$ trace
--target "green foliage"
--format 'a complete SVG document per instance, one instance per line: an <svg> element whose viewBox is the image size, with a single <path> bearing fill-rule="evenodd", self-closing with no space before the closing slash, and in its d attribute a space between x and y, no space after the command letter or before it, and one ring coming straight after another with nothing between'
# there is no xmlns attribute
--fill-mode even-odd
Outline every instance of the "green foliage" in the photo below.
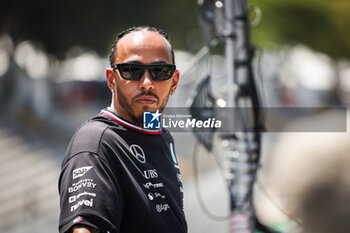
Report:
<svg viewBox="0 0 350 233"><path fill-rule="evenodd" d="M346 0L290 0L250 0L249 5L254 5L259 7L262 11L263 17L260 25L256 28L252 30L252 39L253 43L264 47L271 43L284 44L292 44L301 43L309 46L314 49L328 54L336 58L342 57L349 58L350 54L350 21L348 17L350 10L350 1Z"/></svg>

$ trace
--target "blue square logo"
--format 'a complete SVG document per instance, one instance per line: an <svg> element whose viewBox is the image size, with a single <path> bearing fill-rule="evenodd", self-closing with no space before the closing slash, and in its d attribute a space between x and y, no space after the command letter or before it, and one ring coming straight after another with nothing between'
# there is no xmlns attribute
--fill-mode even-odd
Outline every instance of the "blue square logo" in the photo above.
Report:
<svg viewBox="0 0 350 233"><path fill-rule="evenodd" d="M156 112L144 112L143 115L143 128L148 129L160 129L161 127L161 114L158 109Z"/></svg>

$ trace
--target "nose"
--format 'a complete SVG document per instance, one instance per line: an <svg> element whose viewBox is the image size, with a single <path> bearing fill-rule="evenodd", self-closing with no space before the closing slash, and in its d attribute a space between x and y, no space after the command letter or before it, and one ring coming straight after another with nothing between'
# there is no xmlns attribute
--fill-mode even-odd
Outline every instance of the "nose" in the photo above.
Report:
<svg viewBox="0 0 350 233"><path fill-rule="evenodd" d="M144 74L140 80L139 83L139 88L144 90L147 91L154 89L154 84L152 79L148 71L148 69L146 69Z"/></svg>

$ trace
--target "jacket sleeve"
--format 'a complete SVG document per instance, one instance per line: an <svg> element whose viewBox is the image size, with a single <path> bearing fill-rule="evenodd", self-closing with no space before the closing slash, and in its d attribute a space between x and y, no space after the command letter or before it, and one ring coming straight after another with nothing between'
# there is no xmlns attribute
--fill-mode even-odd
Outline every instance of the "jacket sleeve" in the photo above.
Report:
<svg viewBox="0 0 350 233"><path fill-rule="evenodd" d="M91 152L82 152L71 157L62 164L62 168L59 180L60 210L59 229L59 233L67 232L73 226L77 224L89 226L98 229L101 233L110 232L119 232L120 225L123 206L122 195L117 179L105 160L96 154Z"/></svg>

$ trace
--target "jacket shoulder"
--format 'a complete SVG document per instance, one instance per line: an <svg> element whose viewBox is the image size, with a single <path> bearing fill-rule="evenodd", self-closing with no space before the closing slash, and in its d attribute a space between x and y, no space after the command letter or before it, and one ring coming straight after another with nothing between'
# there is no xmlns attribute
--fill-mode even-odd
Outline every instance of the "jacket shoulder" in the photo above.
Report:
<svg viewBox="0 0 350 233"><path fill-rule="evenodd" d="M73 156L77 154L82 152L86 152L97 153L100 145L100 142L102 138L104 133L109 127L109 125L104 122L93 120L89 120L83 124L75 133L70 142L67 150L66 157L69 156Z"/></svg>

